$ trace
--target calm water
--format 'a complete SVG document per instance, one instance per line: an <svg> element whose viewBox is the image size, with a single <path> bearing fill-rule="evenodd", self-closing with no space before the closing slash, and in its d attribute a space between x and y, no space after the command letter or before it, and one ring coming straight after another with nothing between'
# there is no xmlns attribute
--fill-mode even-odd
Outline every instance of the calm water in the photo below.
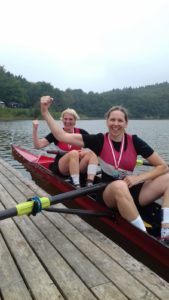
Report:
<svg viewBox="0 0 169 300"><path fill-rule="evenodd" d="M42 150L37 150L33 149L32 136L32 121L11 121L9 122L0 122L0 157L5 160L17 169L19 169L26 176L30 177L29 173L27 172L21 164L13 159L11 152L11 144L14 143L27 149L39 154L43 152L43 153L47 153ZM130 120L127 131L131 133L135 133L137 134L146 141L161 154L164 159L169 162L169 120ZM84 120L77 122L77 126L87 130L91 133L106 132L106 124L105 120ZM39 136L42 137L48 133L49 131L45 121L40 121L39 130ZM55 146L49 146L50 149Z"/></svg>

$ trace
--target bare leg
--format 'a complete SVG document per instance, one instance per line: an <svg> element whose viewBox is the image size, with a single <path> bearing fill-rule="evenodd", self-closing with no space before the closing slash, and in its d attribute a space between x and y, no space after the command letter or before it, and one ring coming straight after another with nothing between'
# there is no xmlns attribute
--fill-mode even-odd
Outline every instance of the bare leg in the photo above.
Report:
<svg viewBox="0 0 169 300"><path fill-rule="evenodd" d="M80 171L83 173L87 172L87 180L93 182L96 174L98 163L98 159L95 153L89 150L82 150L80 153Z"/></svg>
<svg viewBox="0 0 169 300"><path fill-rule="evenodd" d="M144 183L140 193L139 200L140 205L144 206L162 197L162 208L165 212L165 216L162 221L162 228L164 228L167 230L167 234L169 237L169 211L168 213L169 205L169 173L166 174L161 176L160 176L151 181Z"/></svg>
<svg viewBox="0 0 169 300"><path fill-rule="evenodd" d="M122 217L127 220L142 231L146 232L146 229L144 223L139 214L132 197L130 193L127 185L125 181L119 180L118 180L113 182L108 185L103 193L103 198L105 202L108 207L113 207L118 208L119 211Z"/></svg>
<svg viewBox="0 0 169 300"><path fill-rule="evenodd" d="M127 185L124 181L120 180L118 180L109 184L104 191L103 196L103 198L105 202L108 207L113 207L118 208L119 212L120 212L121 216L130 222L137 218L139 214L132 197L130 193Z"/></svg>
<svg viewBox="0 0 169 300"><path fill-rule="evenodd" d="M160 176L151 181L149 181L145 182L141 190L139 197L139 204L143 206L149 204L154 201L161 197L163 197L163 202L162 206L165 207L169 207L169 173Z"/></svg>
<svg viewBox="0 0 169 300"><path fill-rule="evenodd" d="M77 186L79 186L80 183L79 178L79 152L77 150L73 150L71 151L63 156L63 157L59 159L59 168L60 172L64 175L70 175L72 179L74 184Z"/></svg>

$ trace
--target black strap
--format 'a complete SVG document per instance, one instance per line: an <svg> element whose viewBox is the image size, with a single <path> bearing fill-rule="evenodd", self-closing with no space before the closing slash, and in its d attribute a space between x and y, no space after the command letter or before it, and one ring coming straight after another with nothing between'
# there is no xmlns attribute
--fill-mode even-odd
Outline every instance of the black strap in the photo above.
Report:
<svg viewBox="0 0 169 300"><path fill-rule="evenodd" d="M42 208L42 204L40 198L37 196L35 196L31 198L26 201L34 201L33 209L32 210L31 214L34 216L36 216L37 213L41 212Z"/></svg>

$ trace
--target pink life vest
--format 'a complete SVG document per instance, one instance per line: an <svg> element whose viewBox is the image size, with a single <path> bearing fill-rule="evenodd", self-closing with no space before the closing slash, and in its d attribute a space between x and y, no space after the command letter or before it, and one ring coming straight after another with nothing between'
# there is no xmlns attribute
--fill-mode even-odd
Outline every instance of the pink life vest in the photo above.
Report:
<svg viewBox="0 0 169 300"><path fill-rule="evenodd" d="M77 150L81 150L81 147L77 146L64 143L65 142L58 141L57 145L61 150L66 151ZM78 128L74 128L74 133L80 133L80 129Z"/></svg>
<svg viewBox="0 0 169 300"><path fill-rule="evenodd" d="M123 151L120 163L119 164L118 170L123 172L124 170L124 177L133 171L135 167L137 158L137 154L135 149L133 143L132 135L126 134L127 138L127 148ZM99 156L99 161L103 171L109 175L113 177L113 173L116 172L114 159L113 156L111 147L109 143L108 134L104 134L104 142L102 150ZM116 150L113 146L115 156L117 161L118 161L120 154L120 152L116 151Z"/></svg>

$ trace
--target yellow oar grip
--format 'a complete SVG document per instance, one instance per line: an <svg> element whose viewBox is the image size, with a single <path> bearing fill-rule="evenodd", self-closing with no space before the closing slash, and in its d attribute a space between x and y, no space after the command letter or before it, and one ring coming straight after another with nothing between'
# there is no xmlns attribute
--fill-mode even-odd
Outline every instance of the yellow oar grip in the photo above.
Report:
<svg viewBox="0 0 169 300"><path fill-rule="evenodd" d="M34 202L35 201L26 201L28 202L21 203L17 205L16 204L17 215L19 216L27 214L25 215L27 215L31 213L33 208ZM41 201L42 209L47 208L50 206L50 202L49 198L45 197L42 197L38 199L42 200Z"/></svg>
<svg viewBox="0 0 169 300"><path fill-rule="evenodd" d="M144 160L138 159L136 162L137 167L138 166L142 166L144 162L142 161Z"/></svg>
<svg viewBox="0 0 169 300"><path fill-rule="evenodd" d="M146 228L152 228L152 225L144 221L144 224Z"/></svg>

